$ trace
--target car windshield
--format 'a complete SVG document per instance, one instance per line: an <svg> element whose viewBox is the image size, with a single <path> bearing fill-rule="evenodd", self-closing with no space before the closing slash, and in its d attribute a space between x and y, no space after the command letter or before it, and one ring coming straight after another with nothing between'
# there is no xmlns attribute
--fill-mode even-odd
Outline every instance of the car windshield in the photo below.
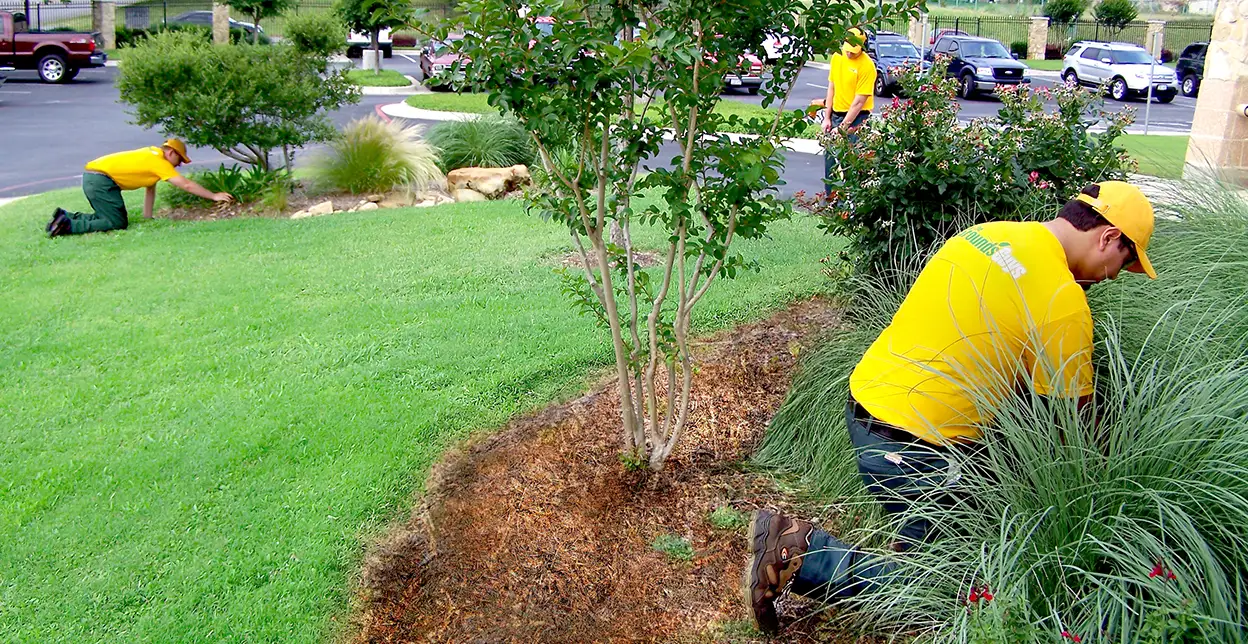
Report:
<svg viewBox="0 0 1248 644"><path fill-rule="evenodd" d="M886 42L882 41L877 44L877 50L880 57L897 57L902 58L907 57L918 58L918 52L914 45L907 42L889 41Z"/></svg>
<svg viewBox="0 0 1248 644"><path fill-rule="evenodd" d="M962 41L960 51L962 56L967 57L1000 58L1010 58L1009 52L1000 43L991 42Z"/></svg>
<svg viewBox="0 0 1248 644"><path fill-rule="evenodd" d="M1153 58L1144 50L1115 50L1111 53L1115 64L1151 64L1155 62Z"/></svg>

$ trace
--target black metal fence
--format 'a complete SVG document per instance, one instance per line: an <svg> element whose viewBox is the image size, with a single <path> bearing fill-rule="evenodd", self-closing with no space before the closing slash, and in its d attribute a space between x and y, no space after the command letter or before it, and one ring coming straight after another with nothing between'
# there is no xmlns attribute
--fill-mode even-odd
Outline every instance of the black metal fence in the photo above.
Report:
<svg viewBox="0 0 1248 644"><path fill-rule="evenodd" d="M956 30L970 35L991 38L999 41L1009 49L1013 43L1027 43L1032 20L1026 17L994 17L990 16L978 17L929 16L929 45L934 37L940 30Z"/></svg>
<svg viewBox="0 0 1248 644"><path fill-rule="evenodd" d="M19 0L0 0L0 10L11 12L16 17L20 15L25 17L27 31L62 31L89 32L93 31L92 6L90 2L43 2Z"/></svg>
<svg viewBox="0 0 1248 644"><path fill-rule="evenodd" d="M1163 47L1171 51L1176 57L1189 45L1195 42L1208 42L1211 38L1213 25L1209 20L1195 21L1186 20L1182 21L1167 22L1165 26Z"/></svg>
<svg viewBox="0 0 1248 644"><path fill-rule="evenodd" d="M63 31L94 32L93 3L82 0L41 2L37 0L0 0L0 10L25 15L27 22L27 29L31 31ZM212 0L142 0L135 2L121 0L115 3L115 24L118 29L147 30L174 22L183 22L205 19L202 13L197 16L192 12L212 12ZM260 25L267 36L282 36L287 16L333 10L333 0L301 0L283 15L263 20ZM445 0L414 0L413 4L420 10L425 22L439 22L455 15L455 5ZM251 17L232 9L230 19L241 22L251 22Z"/></svg>

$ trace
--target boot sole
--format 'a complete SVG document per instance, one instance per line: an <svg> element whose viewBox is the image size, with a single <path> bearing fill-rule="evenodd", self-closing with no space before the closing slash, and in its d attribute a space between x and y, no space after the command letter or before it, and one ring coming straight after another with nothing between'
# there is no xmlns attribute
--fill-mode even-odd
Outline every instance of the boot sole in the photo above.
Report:
<svg viewBox="0 0 1248 644"><path fill-rule="evenodd" d="M741 597L747 612L761 629L764 625L758 624L752 599L752 592L758 581L759 560L766 551L766 530L759 531L758 527L761 521L765 527L773 514L765 510L754 510L751 514L749 529L751 548L750 554L747 558L747 563L743 572L741 586Z"/></svg>

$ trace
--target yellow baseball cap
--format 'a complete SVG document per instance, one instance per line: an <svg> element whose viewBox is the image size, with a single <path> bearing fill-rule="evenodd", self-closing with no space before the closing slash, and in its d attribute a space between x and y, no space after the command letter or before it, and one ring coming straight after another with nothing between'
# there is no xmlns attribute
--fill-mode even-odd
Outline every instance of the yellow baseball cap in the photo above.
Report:
<svg viewBox="0 0 1248 644"><path fill-rule="evenodd" d="M1154 212L1150 202L1140 189L1128 183L1119 181L1107 181L1094 184L1099 187L1099 197L1094 197L1080 192L1076 199L1088 205L1131 240L1135 246L1138 261L1127 268L1128 271L1145 274L1152 279L1156 279L1156 273L1146 253L1147 247L1154 229Z"/></svg>
<svg viewBox="0 0 1248 644"><path fill-rule="evenodd" d="M846 55L862 53L863 49L862 44L866 42L866 37L861 29L856 27L848 30L846 39L841 48L842 53Z"/></svg>
<svg viewBox="0 0 1248 644"><path fill-rule="evenodd" d="M163 146L171 149L177 153L180 156L184 163L191 163L187 151L185 144L181 140L174 138L170 138L164 142Z"/></svg>

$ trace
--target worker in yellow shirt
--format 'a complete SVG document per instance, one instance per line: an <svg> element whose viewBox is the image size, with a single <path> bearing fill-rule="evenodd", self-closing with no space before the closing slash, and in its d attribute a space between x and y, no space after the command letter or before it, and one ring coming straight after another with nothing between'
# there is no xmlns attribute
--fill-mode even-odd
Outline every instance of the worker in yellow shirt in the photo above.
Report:
<svg viewBox="0 0 1248 644"><path fill-rule="evenodd" d="M926 264L888 326L869 347L851 374L845 418L861 477L886 512L900 515L902 526L894 549L901 551L932 538L930 522L910 512L916 500L933 495L957 497L954 451L973 447L991 425L993 404L1021 390L1087 402L1093 392L1093 320L1084 289L1092 284L1115 278L1122 269L1157 277L1146 252L1154 227L1153 207L1139 189L1125 182L1109 181L1087 186L1048 222L992 222L971 227L944 243ZM779 627L773 603L790 582L793 593L827 599L850 596L887 579L893 565L842 542L811 523L759 510L751 523L751 559L743 591L761 629L774 631Z"/></svg>
<svg viewBox="0 0 1248 644"><path fill-rule="evenodd" d="M155 184L163 180L183 190L214 202L227 202L233 200L230 194L222 192L214 193L178 173L176 167L190 162L185 145L180 139L168 139L163 145L116 153L95 159L86 165L82 180L83 190L94 212L88 213L71 213L57 207L46 230L50 237L123 229L128 226L128 217L122 194L122 190L146 189L143 216L151 218L155 197Z"/></svg>
<svg viewBox="0 0 1248 644"><path fill-rule="evenodd" d="M857 141L856 131L870 116L874 103L874 89L877 73L874 61L862 51L867 38L860 28L850 28L840 51L830 58L829 83L824 105L823 132L828 133L837 133L847 136L852 143ZM830 151L825 154L825 176L829 176L835 164Z"/></svg>

